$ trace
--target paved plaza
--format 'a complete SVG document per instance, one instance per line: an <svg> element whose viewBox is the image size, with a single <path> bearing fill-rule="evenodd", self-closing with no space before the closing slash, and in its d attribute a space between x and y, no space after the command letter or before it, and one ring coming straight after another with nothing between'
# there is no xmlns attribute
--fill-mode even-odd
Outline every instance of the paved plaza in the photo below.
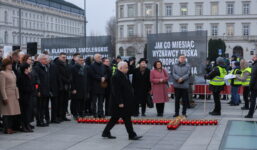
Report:
<svg viewBox="0 0 257 150"><path fill-rule="evenodd" d="M229 106L226 101L222 101L222 116L217 117L209 116L208 112L212 109L213 105L212 101L207 101L206 106L206 111L204 111L204 103L201 101L197 101L197 106L193 109L188 109L188 119L219 119L219 126L181 126L175 131L168 131L165 125L133 125L138 135L144 135L143 139L138 141L129 141L124 125L116 125L112 131L112 134L118 138L114 140L102 139L101 133L105 125L95 124L79 124L74 121L60 124L52 124L48 127L40 128L36 128L33 133L19 133L11 135L4 135L1 131L0 136L0 150L210 150L229 149L233 149L233 147L226 146L223 135L227 135L227 126L231 120L246 120L242 117L247 114L247 111L242 111L239 106ZM166 104L165 109L165 114L164 118L168 118L171 119L174 112L174 101ZM147 109L147 118L156 118L156 109ZM240 147L240 140L236 148ZM240 130L240 126L239 124L238 130ZM255 138L257 137L253 136L251 137ZM239 148L242 150L245 148Z"/></svg>

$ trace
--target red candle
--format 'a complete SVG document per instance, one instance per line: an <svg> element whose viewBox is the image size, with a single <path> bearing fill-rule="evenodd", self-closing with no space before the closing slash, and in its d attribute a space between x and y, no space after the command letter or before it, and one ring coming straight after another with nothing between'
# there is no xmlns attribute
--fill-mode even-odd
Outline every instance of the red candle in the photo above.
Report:
<svg viewBox="0 0 257 150"><path fill-rule="evenodd" d="M214 120L214 125L218 125L218 121L216 120Z"/></svg>
<svg viewBox="0 0 257 150"><path fill-rule="evenodd" d="M213 125L213 121L211 119L209 122L210 125Z"/></svg>
<svg viewBox="0 0 257 150"><path fill-rule="evenodd" d="M206 119L204 122L205 125L208 125L209 123L208 119L207 121Z"/></svg>

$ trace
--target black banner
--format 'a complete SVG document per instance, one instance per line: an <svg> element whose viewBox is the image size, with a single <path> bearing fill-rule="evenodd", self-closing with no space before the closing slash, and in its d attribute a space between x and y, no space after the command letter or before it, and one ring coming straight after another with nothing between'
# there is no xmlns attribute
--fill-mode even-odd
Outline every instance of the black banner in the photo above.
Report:
<svg viewBox="0 0 257 150"><path fill-rule="evenodd" d="M109 36L91 36L87 37L77 37L57 38L45 38L41 40L42 53L44 51L48 51L52 59L56 58L61 53L66 53L68 59L72 59L72 55L75 53L79 53L85 58L89 56L94 56L94 54L98 53L102 55L102 57L112 57L111 54L111 37Z"/></svg>
<svg viewBox="0 0 257 150"><path fill-rule="evenodd" d="M152 64L157 60L160 60L163 64L163 66L168 72L170 74L172 70L172 66L176 63L177 63L179 55L184 54L187 58L187 62L190 64L191 68L191 72L194 78L194 83L199 84L203 83L205 82L203 76L205 74L205 70L207 54L207 31L196 31L192 32L180 32L172 33L158 34L154 34L148 35L148 59L151 65ZM170 82L172 82L172 80L170 77Z"/></svg>

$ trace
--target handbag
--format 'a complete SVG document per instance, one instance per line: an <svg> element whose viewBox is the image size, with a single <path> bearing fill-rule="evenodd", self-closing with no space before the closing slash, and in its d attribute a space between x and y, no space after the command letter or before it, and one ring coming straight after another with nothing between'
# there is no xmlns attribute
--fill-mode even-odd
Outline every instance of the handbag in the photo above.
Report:
<svg viewBox="0 0 257 150"><path fill-rule="evenodd" d="M153 108L154 106L152 98L152 97L148 92L147 97L147 107L149 108Z"/></svg>

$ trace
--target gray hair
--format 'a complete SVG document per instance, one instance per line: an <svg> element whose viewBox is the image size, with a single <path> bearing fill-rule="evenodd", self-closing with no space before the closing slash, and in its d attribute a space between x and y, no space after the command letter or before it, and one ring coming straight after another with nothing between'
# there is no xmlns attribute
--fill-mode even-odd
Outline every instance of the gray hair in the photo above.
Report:
<svg viewBox="0 0 257 150"><path fill-rule="evenodd" d="M129 64L126 63L128 62L122 61L120 62L119 62L117 67L119 71L120 70L121 70L122 67Z"/></svg>
<svg viewBox="0 0 257 150"><path fill-rule="evenodd" d="M94 59L95 59L100 56L102 55L100 54L96 54L94 55Z"/></svg>
<svg viewBox="0 0 257 150"><path fill-rule="evenodd" d="M218 57L216 60L217 65L224 65L225 63L224 58L222 57Z"/></svg>
<svg viewBox="0 0 257 150"><path fill-rule="evenodd" d="M39 56L37 58L38 61L41 61L41 59L45 58L49 59L48 55L44 54L39 54Z"/></svg>

